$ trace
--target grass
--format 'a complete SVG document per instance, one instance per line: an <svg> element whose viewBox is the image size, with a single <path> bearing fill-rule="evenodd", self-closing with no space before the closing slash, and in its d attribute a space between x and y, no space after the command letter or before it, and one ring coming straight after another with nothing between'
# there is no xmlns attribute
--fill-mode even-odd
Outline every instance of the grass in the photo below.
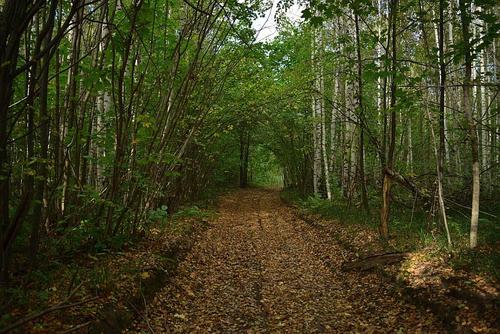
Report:
<svg viewBox="0 0 500 334"><path fill-rule="evenodd" d="M447 253L451 258L450 263L454 268L476 273L483 273L498 281L500 277L500 259L498 248L500 241L500 226L492 215L482 215L479 222L479 247L474 250L469 249L469 227L470 221L466 211L459 211L455 208L448 210L448 223L453 244L452 248L448 246L445 232L437 212L433 215L423 210L413 210L394 203L391 210L390 235L390 241L384 246L390 251L417 251L423 249L436 249L438 254ZM307 197L301 196L297 191L284 190L281 195L282 199L289 203L293 203L305 212L314 214L349 225L358 225L370 228L376 231L379 223L379 213L377 207L380 203L372 202L370 215L360 208L353 205L349 206L341 196L336 195L332 201L312 196ZM500 216L500 208L496 208L497 212L493 210L492 214L498 217Z"/></svg>

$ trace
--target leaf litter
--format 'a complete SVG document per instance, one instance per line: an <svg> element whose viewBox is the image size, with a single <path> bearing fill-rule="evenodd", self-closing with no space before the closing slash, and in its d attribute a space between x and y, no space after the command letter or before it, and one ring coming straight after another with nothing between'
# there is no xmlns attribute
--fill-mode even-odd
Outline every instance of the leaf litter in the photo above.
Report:
<svg viewBox="0 0 500 334"><path fill-rule="evenodd" d="M138 319L128 333L250 333L384 333L389 332L412 333L433 333L446 332L436 317L428 310L417 307L404 299L391 281L376 273L345 272L341 270L342 262L356 258L356 254L331 238L325 231L308 224L298 217L294 209L284 204L275 190L249 189L231 193L221 198L218 217L210 223L210 227L201 235L183 262L179 264L177 275L154 299L149 307L148 320Z"/></svg>

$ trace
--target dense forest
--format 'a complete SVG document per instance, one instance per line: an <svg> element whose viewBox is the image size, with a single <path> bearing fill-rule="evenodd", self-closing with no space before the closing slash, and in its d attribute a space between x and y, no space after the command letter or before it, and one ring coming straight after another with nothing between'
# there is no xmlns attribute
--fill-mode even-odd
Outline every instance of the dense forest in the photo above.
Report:
<svg viewBox="0 0 500 334"><path fill-rule="evenodd" d="M496 0L316 0L306 1L222 0L0 0L0 290L3 306L0 327L14 323L13 329L30 322L28 310L47 309L51 300L26 291L43 290L50 284L48 263L54 259L60 265L83 254L113 254L146 240L156 228L203 200L213 200L233 187L281 188L281 197L306 212L361 227L353 235L367 226L375 231L381 244L406 251L420 249L416 244L400 246L407 239L419 239L419 245L440 244L440 253L464 260L462 269L482 271L490 279L497 282L500 208L500 151L499 60L500 8ZM259 39L260 22L277 24L279 30L271 37ZM300 9L301 20L293 20L286 14L291 8ZM28 319L11 312L15 308L28 312ZM68 289L79 287L73 276ZM198 205L193 216L202 215Z"/></svg>

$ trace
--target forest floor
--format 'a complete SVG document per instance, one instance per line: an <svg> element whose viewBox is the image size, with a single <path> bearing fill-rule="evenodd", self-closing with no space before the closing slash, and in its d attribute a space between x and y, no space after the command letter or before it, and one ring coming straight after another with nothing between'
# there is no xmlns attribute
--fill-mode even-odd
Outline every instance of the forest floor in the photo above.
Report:
<svg viewBox="0 0 500 334"><path fill-rule="evenodd" d="M24 293L26 301L5 299L11 322L22 321L22 326L15 326L14 333L151 333L469 333L499 333L499 286L495 280L466 271L459 271L449 267L449 258L429 248L397 255L398 261L385 262L386 257L369 257L388 252L387 244L382 243L373 227L345 223L309 214L283 201L278 190L252 188L228 192L220 197L215 215L212 210L185 209L183 215L173 216L166 225L152 228L143 241L117 251L71 256L71 264L63 262L52 269L44 284L32 285L40 279L22 281L18 289ZM46 298L45 302L40 304L40 293ZM46 259L49 265L56 259Z"/></svg>
<svg viewBox="0 0 500 334"><path fill-rule="evenodd" d="M147 317L139 318L128 332L133 333L276 333L280 332L307 333L344 333L348 332L369 333L395 332L399 333L464 332L495 332L494 324L471 316L473 308L460 303L465 313L436 314L443 311L434 308L432 303L422 303L416 300L389 274L375 270L367 271L343 270L343 265L358 258L356 240L366 243L374 238L371 234L352 235L351 241L332 237L332 231L308 222L297 214L295 209L283 203L277 191L260 189L248 189L229 193L220 199L219 213L180 264L173 280L160 291L146 308ZM488 309L490 321L495 321L495 310ZM440 274L435 271L430 274L436 277ZM449 305L452 310L457 305Z"/></svg>

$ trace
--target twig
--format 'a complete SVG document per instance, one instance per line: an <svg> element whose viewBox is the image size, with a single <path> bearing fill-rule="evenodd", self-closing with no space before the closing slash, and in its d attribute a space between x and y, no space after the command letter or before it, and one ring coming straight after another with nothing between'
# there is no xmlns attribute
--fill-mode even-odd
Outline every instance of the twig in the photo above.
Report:
<svg viewBox="0 0 500 334"><path fill-rule="evenodd" d="M204 14L208 16L212 16L212 14L207 12L208 11L203 10L203 9L196 6L187 0L183 0L183 2L196 11L197 11Z"/></svg>
<svg viewBox="0 0 500 334"><path fill-rule="evenodd" d="M446 200L454 205L461 207L465 209L471 210L471 207L463 205L454 201L450 199L446 199ZM480 210L479 212L482 214L487 215L494 218L497 218L497 216L493 214L483 211Z"/></svg>
<svg viewBox="0 0 500 334"><path fill-rule="evenodd" d="M137 314L142 318L143 318L148 326L150 332L153 334L155 333L153 329L150 324L149 319L141 312L140 311L132 302L128 301L127 303L133 308L136 313Z"/></svg>
<svg viewBox="0 0 500 334"><path fill-rule="evenodd" d="M98 296L86 299L72 303L66 305L67 299L62 302L52 306L44 310L37 312L33 313L22 319L21 319L14 323L0 330L0 334L4 334L32 320L40 317L48 313L59 310L69 308L87 303L91 301L95 300L99 298Z"/></svg>
<svg viewBox="0 0 500 334"><path fill-rule="evenodd" d="M61 334L68 334L76 331L82 328L89 326L92 322L93 321L90 321L83 323L73 327L67 330L58 333Z"/></svg>
<svg viewBox="0 0 500 334"><path fill-rule="evenodd" d="M140 293L142 297L144 304L144 318L151 332L152 333L154 334L154 331L150 323L149 318L148 311L148 307L145 296L144 295L142 292L142 289L140 289Z"/></svg>

